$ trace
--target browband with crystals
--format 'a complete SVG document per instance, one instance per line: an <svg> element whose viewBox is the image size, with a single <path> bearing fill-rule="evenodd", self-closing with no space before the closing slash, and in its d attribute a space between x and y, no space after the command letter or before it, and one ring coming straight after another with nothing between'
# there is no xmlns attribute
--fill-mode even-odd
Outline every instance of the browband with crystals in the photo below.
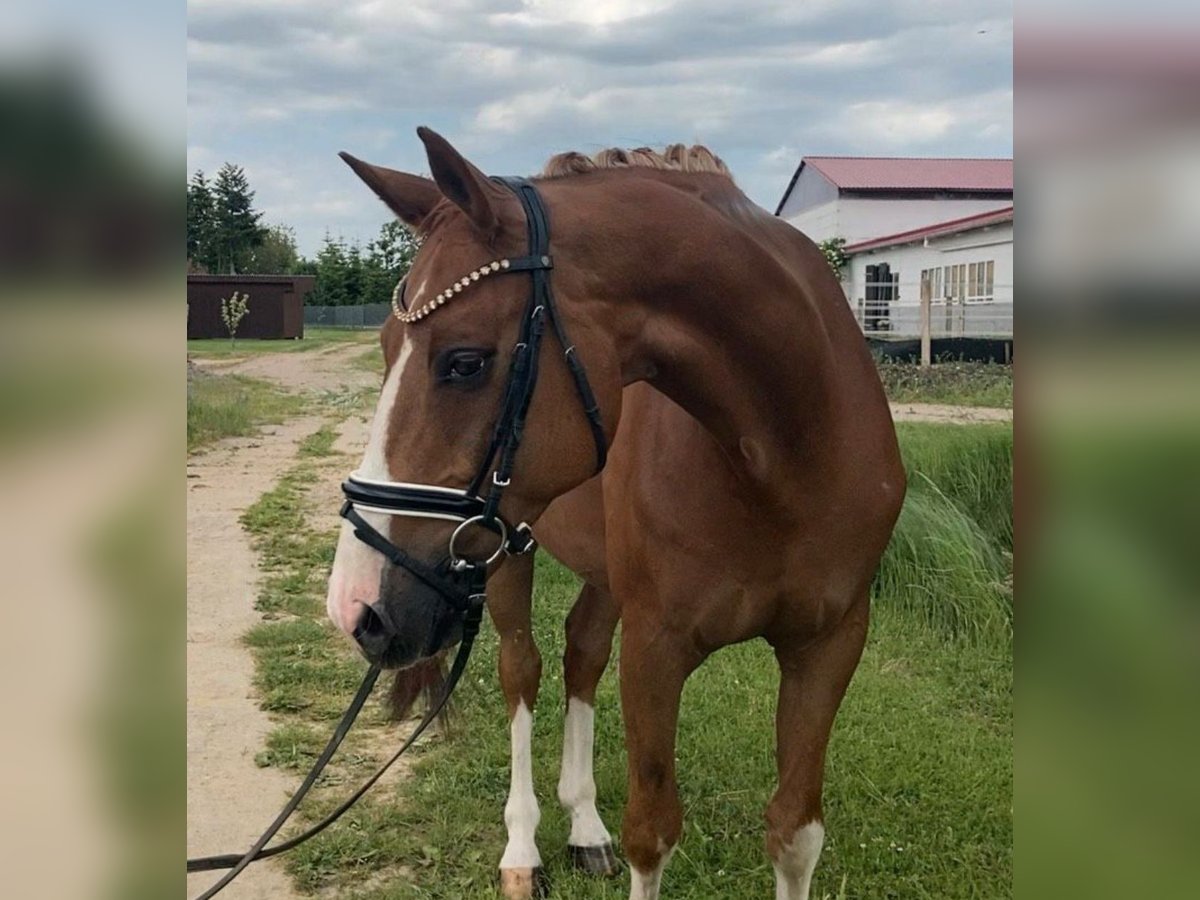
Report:
<svg viewBox="0 0 1200 900"><path fill-rule="evenodd" d="M544 255L539 257L506 258L493 261L482 266L457 281L449 288L441 292L433 299L416 309L407 312L400 305L400 298L405 279L399 281L392 292L391 305L394 317L407 324L421 320L471 285L485 277L498 272L521 271L552 268L552 262L549 256Z"/></svg>

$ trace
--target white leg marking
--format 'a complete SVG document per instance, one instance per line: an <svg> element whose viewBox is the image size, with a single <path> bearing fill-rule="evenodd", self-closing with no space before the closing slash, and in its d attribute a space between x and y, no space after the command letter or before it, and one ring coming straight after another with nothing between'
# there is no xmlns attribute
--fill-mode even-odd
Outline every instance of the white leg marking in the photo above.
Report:
<svg viewBox="0 0 1200 900"><path fill-rule="evenodd" d="M327 612L331 620L348 635L352 634L362 612L361 607L377 601L384 557L355 537L350 523L343 521L330 577L327 598ZM391 480L386 453L387 435L398 397L405 368L412 354L412 343L406 334L399 355L384 383L359 471L366 477L382 480ZM374 527L386 534L388 516L363 510L360 514Z"/></svg>
<svg viewBox="0 0 1200 900"><path fill-rule="evenodd" d="M571 814L571 829L568 844L577 847L594 847L611 844L611 838L595 807L596 790L593 771L594 711L592 706L576 698L569 698L565 724L561 773L558 785L558 795L560 802Z"/></svg>
<svg viewBox="0 0 1200 900"><path fill-rule="evenodd" d="M504 817L508 832L508 842L499 868L533 868L541 865L541 858L535 842L535 832L540 819L540 812L533 788L531 746L532 716L522 699L511 721L511 772L510 791L505 810Z"/></svg>
<svg viewBox="0 0 1200 900"><path fill-rule="evenodd" d="M648 873L644 873L631 866L631 879L630 900L658 900L661 882L662 874L674 851L675 847L667 848L660 842L660 849L662 853L657 867Z"/></svg>
<svg viewBox="0 0 1200 900"><path fill-rule="evenodd" d="M790 844L784 847L774 865L776 876L776 900L808 900L812 876L824 842L824 827L820 821L812 821L797 831Z"/></svg>

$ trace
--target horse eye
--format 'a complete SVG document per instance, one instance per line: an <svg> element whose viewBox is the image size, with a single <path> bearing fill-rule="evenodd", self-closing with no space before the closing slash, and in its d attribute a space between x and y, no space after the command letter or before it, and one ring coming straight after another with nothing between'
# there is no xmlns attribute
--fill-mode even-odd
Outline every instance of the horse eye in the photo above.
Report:
<svg viewBox="0 0 1200 900"><path fill-rule="evenodd" d="M479 373L482 369L484 364L483 358L479 356L458 357L452 362L450 372L452 376L463 378L469 377Z"/></svg>
<svg viewBox="0 0 1200 900"><path fill-rule="evenodd" d="M488 358L492 354L479 350L460 350L448 354L441 367L441 376L443 380L453 382L462 382L477 378L484 372Z"/></svg>

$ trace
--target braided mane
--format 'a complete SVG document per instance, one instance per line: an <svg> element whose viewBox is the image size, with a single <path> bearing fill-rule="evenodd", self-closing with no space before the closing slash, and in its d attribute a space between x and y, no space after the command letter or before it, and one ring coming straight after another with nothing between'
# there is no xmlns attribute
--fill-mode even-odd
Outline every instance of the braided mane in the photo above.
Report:
<svg viewBox="0 0 1200 900"><path fill-rule="evenodd" d="M560 178L605 169L639 167L695 173L719 174L732 180L732 175L724 162L704 145L687 146L676 142L666 147L661 153L645 146L634 149L608 148L589 156L577 151L571 151L557 154L548 160L541 174L543 178Z"/></svg>

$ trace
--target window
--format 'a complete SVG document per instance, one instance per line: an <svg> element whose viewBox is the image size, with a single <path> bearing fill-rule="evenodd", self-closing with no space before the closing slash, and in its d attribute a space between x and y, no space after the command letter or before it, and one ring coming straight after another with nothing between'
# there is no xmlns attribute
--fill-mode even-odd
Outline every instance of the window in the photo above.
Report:
<svg viewBox="0 0 1200 900"><path fill-rule="evenodd" d="M963 302L989 302L994 300L994 261L952 265L921 271L921 296L936 301L945 300Z"/></svg>

